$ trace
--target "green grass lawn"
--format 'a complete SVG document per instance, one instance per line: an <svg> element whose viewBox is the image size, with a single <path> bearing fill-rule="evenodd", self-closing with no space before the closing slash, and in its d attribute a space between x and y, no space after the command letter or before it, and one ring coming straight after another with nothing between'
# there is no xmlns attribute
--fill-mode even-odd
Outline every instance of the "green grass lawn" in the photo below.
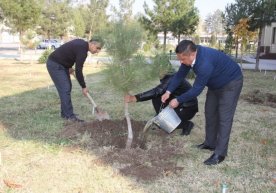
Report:
<svg viewBox="0 0 276 193"><path fill-rule="evenodd" d="M100 147L94 151L76 145L74 141L60 139L57 134L64 128L64 121L59 118L59 99L50 79L44 64L35 64L21 63L17 61L1 60L0 65L0 164L0 192L65 193L69 192L96 193L151 193L155 192L166 193L170 192L177 193L221 192L221 185L224 181L228 186L229 192L265 192L269 193L275 191L276 175L275 141L276 117L276 109L268 106L251 104L241 99L238 105L232 131L229 148L229 155L223 163L212 167L205 166L202 162L210 156L210 152L197 150L193 145L203 142L204 138L204 112L205 90L199 97L200 110L194 119L195 127L189 136L179 136L179 132L175 132L166 138L172 143L182 147L180 155L187 155L176 162L185 169L177 174L166 175L154 181L140 181L121 175L114 166L105 164L93 164L93 160L97 160L100 152L105 152L104 148ZM89 89L98 105L108 112L113 119L124 119L123 96L110 87L105 80L102 68L96 67L93 63L85 66L84 72ZM273 79L274 72L264 73L249 71L244 71L244 87L242 91L242 95L256 89L266 93L276 94L276 83ZM72 98L75 113L87 121L92 121L96 118L91 114L91 106L86 98L82 96L81 89L72 76L73 85ZM150 102L130 104L130 114L132 119L146 121L155 115ZM143 88L148 89L159 81L148 82ZM158 139L153 137L151 143L160 146ZM132 94L143 91L133 88Z"/></svg>

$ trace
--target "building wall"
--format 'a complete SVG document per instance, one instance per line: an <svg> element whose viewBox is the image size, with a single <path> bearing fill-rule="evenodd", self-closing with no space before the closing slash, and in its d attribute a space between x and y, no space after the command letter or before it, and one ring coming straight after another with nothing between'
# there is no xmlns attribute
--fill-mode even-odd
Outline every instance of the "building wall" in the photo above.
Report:
<svg viewBox="0 0 276 193"><path fill-rule="evenodd" d="M261 52L266 53L276 53L276 29L274 31L274 29L276 26L276 22L273 22L270 26L266 26L263 30L263 32L261 40Z"/></svg>

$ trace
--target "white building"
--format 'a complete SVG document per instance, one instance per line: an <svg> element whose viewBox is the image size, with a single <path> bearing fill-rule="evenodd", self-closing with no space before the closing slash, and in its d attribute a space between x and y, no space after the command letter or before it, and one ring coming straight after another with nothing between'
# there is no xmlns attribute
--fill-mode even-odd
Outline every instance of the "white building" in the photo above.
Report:
<svg viewBox="0 0 276 193"><path fill-rule="evenodd" d="M262 31L261 44L261 52L263 55L268 54L276 54L276 22L272 22L270 26L268 26L264 27Z"/></svg>

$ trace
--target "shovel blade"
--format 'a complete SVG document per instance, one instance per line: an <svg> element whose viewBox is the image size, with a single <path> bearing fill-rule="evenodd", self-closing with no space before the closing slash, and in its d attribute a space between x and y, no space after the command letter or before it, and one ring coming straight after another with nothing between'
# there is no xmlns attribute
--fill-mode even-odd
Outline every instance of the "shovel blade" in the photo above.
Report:
<svg viewBox="0 0 276 193"><path fill-rule="evenodd" d="M102 109L96 108L96 114L95 112L96 117L99 121L106 120L110 120L110 117L108 113L104 111L100 110Z"/></svg>

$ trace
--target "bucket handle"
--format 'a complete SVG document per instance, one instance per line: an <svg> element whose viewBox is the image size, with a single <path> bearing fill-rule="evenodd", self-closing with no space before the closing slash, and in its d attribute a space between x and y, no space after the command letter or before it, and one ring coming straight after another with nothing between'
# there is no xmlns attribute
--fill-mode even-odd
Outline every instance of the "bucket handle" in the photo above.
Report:
<svg viewBox="0 0 276 193"><path fill-rule="evenodd" d="M165 103L161 103L159 111L159 114L164 108Z"/></svg>

